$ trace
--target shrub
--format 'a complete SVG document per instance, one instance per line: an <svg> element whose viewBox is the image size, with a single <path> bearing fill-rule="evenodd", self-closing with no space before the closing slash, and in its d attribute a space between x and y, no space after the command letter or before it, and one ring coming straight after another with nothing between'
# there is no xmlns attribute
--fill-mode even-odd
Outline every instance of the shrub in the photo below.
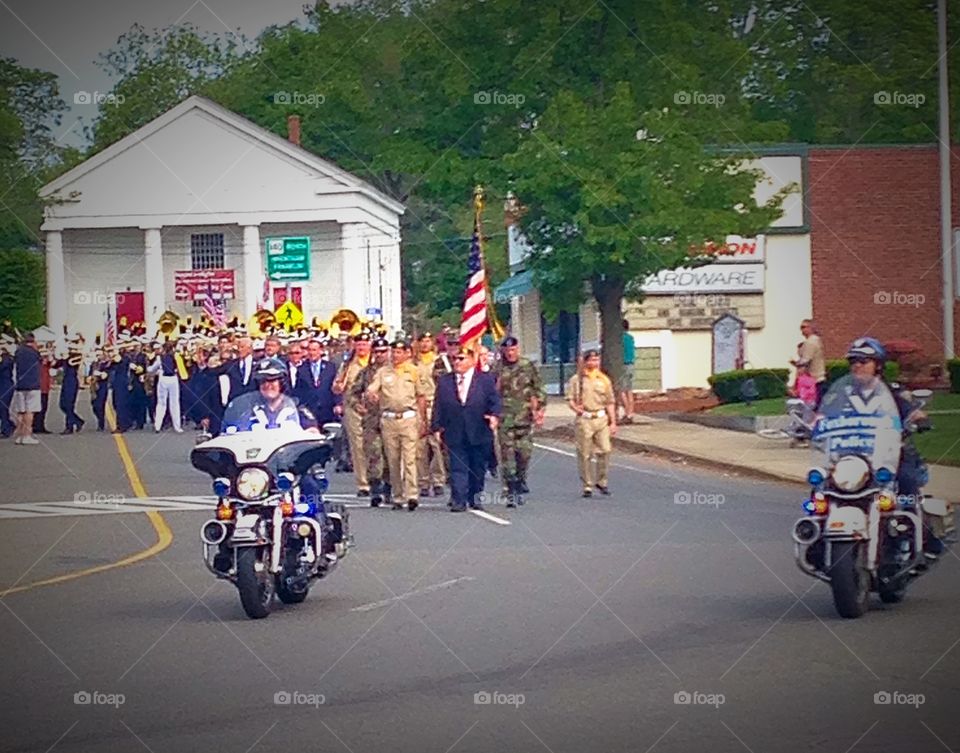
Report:
<svg viewBox="0 0 960 753"><path fill-rule="evenodd" d="M752 378L758 394L755 399L786 397L789 374L789 369L755 369L737 370L715 374L707 379L715 394L722 403L743 402L741 390L745 381Z"/></svg>
<svg viewBox="0 0 960 753"><path fill-rule="evenodd" d="M955 358L947 361L947 367L949 372L950 384L950 390L954 393L960 393L960 358Z"/></svg>
<svg viewBox="0 0 960 753"><path fill-rule="evenodd" d="M849 373L849 363L844 359L835 359L826 361L826 375L827 383L830 384ZM895 361L886 361L884 369L884 378L888 383L898 381L900 374L900 365Z"/></svg>

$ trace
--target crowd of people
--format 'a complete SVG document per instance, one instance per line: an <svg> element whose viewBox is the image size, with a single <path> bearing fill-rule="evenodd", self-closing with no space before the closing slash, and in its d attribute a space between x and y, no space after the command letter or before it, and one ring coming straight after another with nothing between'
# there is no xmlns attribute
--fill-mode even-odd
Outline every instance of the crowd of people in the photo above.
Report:
<svg viewBox="0 0 960 753"><path fill-rule="evenodd" d="M461 345L455 330L387 342L383 326L369 321L356 333L334 337L317 327L289 333L281 329L254 339L240 326L217 331L199 326L149 338L141 327L120 332L115 343L87 348L79 335L67 340L62 352L51 342L41 342L31 333L17 340L5 334L0 342L0 431L20 446L39 443L34 434L46 432L47 396L59 378L59 406L64 418L63 435L81 433L86 423L77 413L77 402L86 386L97 431L168 430L181 434L189 423L206 436L221 433L226 406L238 396L258 390L257 367L267 359L284 374L280 389L310 411L319 425L333 421L343 425L346 450L337 467L354 475L357 497L369 498L370 504L415 510L421 498L448 494L452 510L481 507L485 473L501 477L503 499L508 506L520 505L529 490L528 472L535 429L543 425L547 397L538 368L522 356L517 338L507 336L494 351L479 343ZM583 366L567 385L566 400L577 417L576 436L583 496L608 495L607 461L616 427L616 393L610 379L600 371L598 351L583 353ZM108 426L108 402L113 408L114 426Z"/></svg>

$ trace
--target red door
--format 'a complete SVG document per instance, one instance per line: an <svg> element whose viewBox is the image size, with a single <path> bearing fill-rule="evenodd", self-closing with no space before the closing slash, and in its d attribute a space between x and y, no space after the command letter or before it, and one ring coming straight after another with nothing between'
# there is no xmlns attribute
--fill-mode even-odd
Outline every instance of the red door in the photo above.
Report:
<svg viewBox="0 0 960 753"><path fill-rule="evenodd" d="M131 328L137 323L145 324L144 319L145 312L144 293L140 291L124 291L115 293L116 307L116 320L119 324L119 329Z"/></svg>

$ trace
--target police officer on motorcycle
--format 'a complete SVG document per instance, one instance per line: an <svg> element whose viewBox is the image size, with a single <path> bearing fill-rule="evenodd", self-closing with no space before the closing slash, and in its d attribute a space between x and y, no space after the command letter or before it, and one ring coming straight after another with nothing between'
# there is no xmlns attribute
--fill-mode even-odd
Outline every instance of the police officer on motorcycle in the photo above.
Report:
<svg viewBox="0 0 960 753"><path fill-rule="evenodd" d="M285 365L278 357L261 359L256 365L253 376L259 390L240 395L226 407L223 424L225 428L233 426L241 430L252 428L254 424L266 429L278 429L287 426L298 426L311 433L320 434L317 419L307 407L301 405L293 398L284 394L289 372ZM312 501L321 511L322 490L319 482L310 472L302 474L300 482L300 496L307 501ZM322 511L319 515L320 523L327 523ZM339 543L335 535L331 543Z"/></svg>
<svg viewBox="0 0 960 753"><path fill-rule="evenodd" d="M852 376L860 389L865 393L871 393L882 385L889 387L904 430L897 475L898 495L909 497L916 506L921 498L922 479L926 474L926 468L912 438L912 432L907 427L912 424L919 433L932 428L926 414L922 410L916 409L907 392L897 383L886 385L882 378L887 355L884 347L876 338L865 337L854 340L848 349L846 356ZM924 549L927 556L933 560L943 552L943 544L931 531L924 530Z"/></svg>

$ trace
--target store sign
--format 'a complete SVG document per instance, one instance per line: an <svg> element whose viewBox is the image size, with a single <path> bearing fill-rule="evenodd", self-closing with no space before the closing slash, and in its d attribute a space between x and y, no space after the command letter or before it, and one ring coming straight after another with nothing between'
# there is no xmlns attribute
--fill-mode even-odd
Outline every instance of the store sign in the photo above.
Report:
<svg viewBox="0 0 960 753"><path fill-rule="evenodd" d="M175 271L175 301L201 301L211 294L214 299L235 299L235 280L234 269L207 269L205 270L185 270Z"/></svg>
<svg viewBox="0 0 960 753"><path fill-rule="evenodd" d="M282 282L295 280L302 281L310 280L310 237L282 237L265 239L267 258L267 268L269 280Z"/></svg>
<svg viewBox="0 0 960 753"><path fill-rule="evenodd" d="M643 290L647 295L713 293L736 293L763 292L765 288L765 266L762 262L743 264L716 263L694 268L682 268L674 270L665 270L649 277L643 286Z"/></svg>
<svg viewBox="0 0 960 753"><path fill-rule="evenodd" d="M681 294L741 293L763 292L765 283L765 236L761 235L753 238L730 234L722 244L708 243L701 250L701 255L714 260L701 267L684 267L674 270L664 270L647 278L642 290L649 295L668 294L672 295Z"/></svg>

